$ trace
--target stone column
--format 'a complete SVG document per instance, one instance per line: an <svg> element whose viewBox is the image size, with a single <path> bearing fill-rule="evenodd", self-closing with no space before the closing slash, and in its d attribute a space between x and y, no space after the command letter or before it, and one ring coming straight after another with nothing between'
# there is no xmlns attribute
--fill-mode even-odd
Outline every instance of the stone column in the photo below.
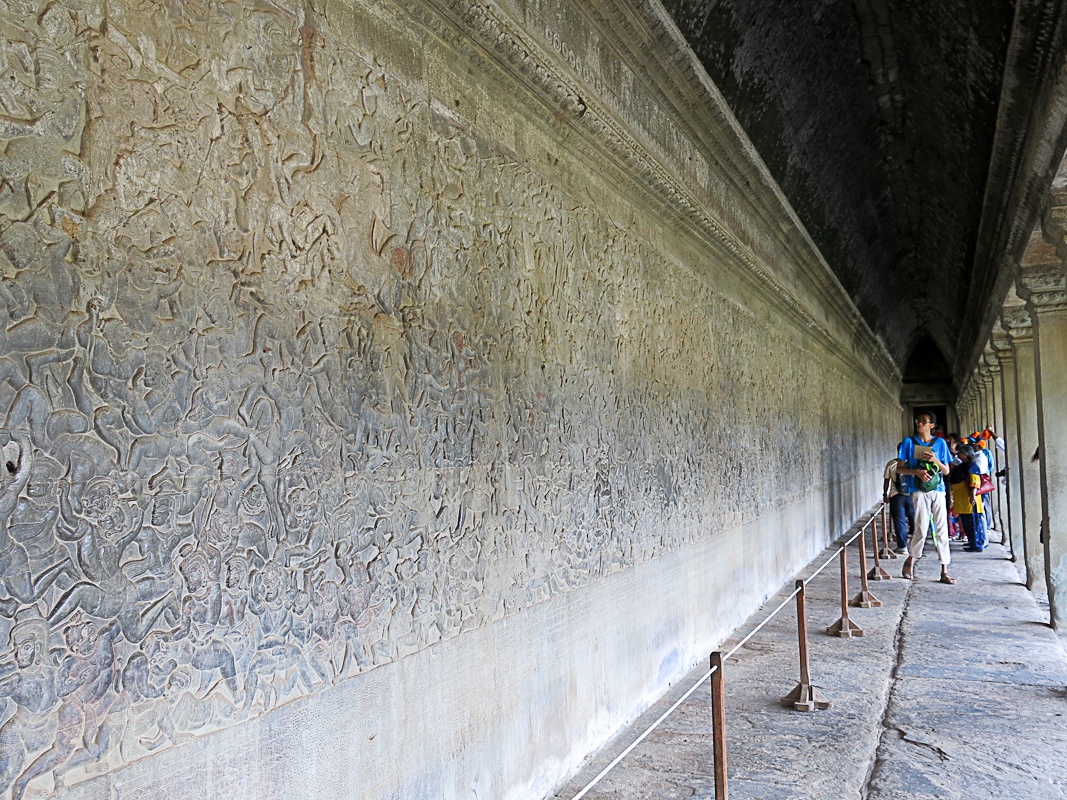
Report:
<svg viewBox="0 0 1067 800"><path fill-rule="evenodd" d="M988 364L983 356L979 369L979 374L981 397L982 401L980 418L972 431L980 431L992 424L991 420L992 416L992 378Z"/></svg>
<svg viewBox="0 0 1067 800"><path fill-rule="evenodd" d="M1038 446L1037 401L1033 335L1028 312L1020 305L1005 306L1002 315L1002 322L1011 340L1015 355L1015 366L1018 439L1009 445L1017 455L1020 471L1020 500L1024 562L1026 569L1026 585L1029 590L1045 581L1044 550L1040 534L1042 516L1040 467L1030 460Z"/></svg>
<svg viewBox="0 0 1067 800"><path fill-rule="evenodd" d="M1025 294L1033 325L1038 431L1040 450L1040 479L1042 494L1042 515L1044 526L1044 556L1052 623L1057 629L1067 623L1067 278L1062 270L1050 270L1037 275L1025 275L1019 282L1020 295Z"/></svg>
<svg viewBox="0 0 1067 800"><path fill-rule="evenodd" d="M1003 437L1007 448L1003 455L1007 473L1007 481L1005 496L1006 504L1002 504L1002 514L1006 505L1006 518L1002 522L1005 526L1013 562L1022 559L1024 550L1020 477L1022 473L1017 444L1019 439L1018 422L1018 404L1016 394L1016 369L1014 349L1006 332L998 325L993 334L993 347L997 353L1000 366L1002 406L1002 421L996 431Z"/></svg>

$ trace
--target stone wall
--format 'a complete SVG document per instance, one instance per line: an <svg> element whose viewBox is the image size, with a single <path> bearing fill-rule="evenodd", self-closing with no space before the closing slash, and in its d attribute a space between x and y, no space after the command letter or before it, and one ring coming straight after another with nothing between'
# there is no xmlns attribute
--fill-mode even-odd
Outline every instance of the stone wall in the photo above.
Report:
<svg viewBox="0 0 1067 800"><path fill-rule="evenodd" d="M9 2L0 13L0 297L6 317L0 345L0 408L7 409L3 432L0 624L0 796L173 797L540 797L699 657L879 494L880 469L896 431L895 375L883 349L858 318L711 87L694 80L665 84L683 54L653 5L623 18L612 3L486 5L437 2ZM661 45L626 54L640 39L629 26L645 26Z"/></svg>

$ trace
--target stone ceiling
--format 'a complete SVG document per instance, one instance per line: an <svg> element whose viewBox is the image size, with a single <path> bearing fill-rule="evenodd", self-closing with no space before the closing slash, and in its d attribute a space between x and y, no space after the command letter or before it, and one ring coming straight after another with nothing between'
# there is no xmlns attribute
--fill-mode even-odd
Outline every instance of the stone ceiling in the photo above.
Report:
<svg viewBox="0 0 1067 800"><path fill-rule="evenodd" d="M1002 86L1014 86L1020 23L1038 30L1047 22L1037 13L1031 21L1009 0L666 0L664 5L726 99L830 265L872 328L882 337L902 368L915 344L933 339L950 364L967 356L961 328L972 325L987 297L976 297L975 286L991 286L1001 259L982 255L982 218L1000 218L990 186L1009 172L1027 142L997 135L998 127L1017 122L1003 117ZM1023 6L1057 5L1021 0Z"/></svg>

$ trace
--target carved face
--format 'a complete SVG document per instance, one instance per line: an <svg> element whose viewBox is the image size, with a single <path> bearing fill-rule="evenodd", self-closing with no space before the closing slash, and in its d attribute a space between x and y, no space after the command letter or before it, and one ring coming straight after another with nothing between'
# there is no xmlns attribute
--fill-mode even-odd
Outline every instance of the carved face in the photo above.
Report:
<svg viewBox="0 0 1067 800"><path fill-rule="evenodd" d="M125 505L121 502L117 485L108 478L91 481L82 496L81 501L84 516L105 539L114 539L128 529L129 521L129 512Z"/></svg>
<svg viewBox="0 0 1067 800"><path fill-rule="evenodd" d="M269 602L273 603L279 600L283 593L285 586L285 572L281 565L275 561L271 561L266 564L263 570L262 577L262 583L263 599Z"/></svg>
<svg viewBox="0 0 1067 800"><path fill-rule="evenodd" d="M309 464L291 470L283 476L283 486L281 499L286 519L286 524L295 528L302 528L307 526L314 516L317 508L316 493L310 488L316 484L316 475L314 470Z"/></svg>
<svg viewBox="0 0 1067 800"><path fill-rule="evenodd" d="M22 636L14 641L14 656L17 667L24 670L29 668L35 664L40 662L44 648L42 643L36 634Z"/></svg>
<svg viewBox="0 0 1067 800"><path fill-rule="evenodd" d="M58 470L45 462L40 465L34 464L26 489L27 495L34 499L39 499L56 496L57 482L59 475Z"/></svg>
<svg viewBox="0 0 1067 800"><path fill-rule="evenodd" d="M226 588L236 591L246 589L250 570L250 563L248 558L244 554L236 553L227 561Z"/></svg>
<svg viewBox="0 0 1067 800"><path fill-rule="evenodd" d="M235 449L223 451L220 455L219 466L220 475L223 479L232 480L240 478L247 466L247 459L241 451Z"/></svg>
<svg viewBox="0 0 1067 800"><path fill-rule="evenodd" d="M98 638L92 622L87 621L68 625L64 632L65 641L70 652L77 656L86 657L92 652Z"/></svg>
<svg viewBox="0 0 1067 800"><path fill-rule="evenodd" d="M207 537L219 550L228 551L237 541L238 532L233 515L223 509L216 509L212 514L206 528Z"/></svg>
<svg viewBox="0 0 1067 800"><path fill-rule="evenodd" d="M163 528L167 526L171 520L176 501L173 495L161 495L156 497L152 508L151 517L151 523L154 527Z"/></svg>
<svg viewBox="0 0 1067 800"><path fill-rule="evenodd" d="M148 350L142 370L142 382L148 388L153 390L162 391L170 388L174 381L173 377L174 369L169 355L160 348L153 347Z"/></svg>
<svg viewBox="0 0 1067 800"><path fill-rule="evenodd" d="M240 503L242 511L251 516L256 516L262 514L266 509L266 495L265 491L260 483L257 482L250 485L243 494Z"/></svg>
<svg viewBox="0 0 1067 800"><path fill-rule="evenodd" d="M194 551L184 558L179 568L189 592L193 597L202 598L208 593L211 583L211 569L206 557L201 551Z"/></svg>

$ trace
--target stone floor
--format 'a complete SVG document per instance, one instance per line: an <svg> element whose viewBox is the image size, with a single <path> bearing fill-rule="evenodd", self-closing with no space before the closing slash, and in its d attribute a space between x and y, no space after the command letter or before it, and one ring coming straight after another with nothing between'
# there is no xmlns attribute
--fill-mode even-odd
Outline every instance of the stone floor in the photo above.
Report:
<svg viewBox="0 0 1067 800"><path fill-rule="evenodd" d="M930 544L913 583L899 578L901 559L885 564L895 579L871 584L871 592L885 603L881 608L849 610L866 635L848 640L826 636L824 628L840 617L839 573L833 565L808 586L808 604L812 679L834 703L831 710L805 714L783 708L777 700L797 683L796 618L791 604L728 663L725 670L730 795L731 799L948 798L1015 800L1067 798L1067 649L1047 624L1047 613L1025 589L1005 549L996 543L980 554L964 552L954 543L952 571L959 581L954 587L939 584L937 558ZM707 682L586 796L591 800L714 798ZM557 800L569 800L707 670L703 664L555 794ZM791 584L749 621L723 649L728 650L792 590ZM850 592L855 595L855 547L850 548ZM806 578L825 558L825 554L801 575Z"/></svg>

